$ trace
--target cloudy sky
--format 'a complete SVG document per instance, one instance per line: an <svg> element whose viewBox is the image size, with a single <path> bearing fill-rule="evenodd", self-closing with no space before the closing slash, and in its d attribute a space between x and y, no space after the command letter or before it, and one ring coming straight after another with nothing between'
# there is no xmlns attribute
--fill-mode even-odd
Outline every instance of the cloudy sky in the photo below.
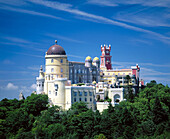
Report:
<svg viewBox="0 0 170 139"><path fill-rule="evenodd" d="M112 65L114 69L119 68L131 68L129 67L138 63L141 68L140 77L147 82L154 79L159 83L167 84L170 85L170 0L104 0L79 0L75 1L61 0L53 0L49 1L45 0L0 0L0 72L0 99L7 98L18 98L19 92L22 91L25 96L29 96L34 89L35 91L36 76L38 76L39 67L45 64L44 57L46 52L50 46L54 44L54 40L58 40L58 44L64 48L70 61L84 61L85 57L89 55L93 58L96 56L100 57L100 45L107 44L111 44L112 48L111 52L112 58Z"/></svg>

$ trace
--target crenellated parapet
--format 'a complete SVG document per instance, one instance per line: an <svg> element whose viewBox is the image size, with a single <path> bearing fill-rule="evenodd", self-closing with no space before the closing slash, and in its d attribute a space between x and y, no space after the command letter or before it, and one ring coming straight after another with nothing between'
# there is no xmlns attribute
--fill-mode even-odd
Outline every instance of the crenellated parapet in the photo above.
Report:
<svg viewBox="0 0 170 139"><path fill-rule="evenodd" d="M112 68L111 61L111 57L113 56L110 56L111 46L110 44L109 46L104 44L104 46L101 45L101 49L102 55L100 56L101 60L101 62L100 66L102 70L111 70Z"/></svg>

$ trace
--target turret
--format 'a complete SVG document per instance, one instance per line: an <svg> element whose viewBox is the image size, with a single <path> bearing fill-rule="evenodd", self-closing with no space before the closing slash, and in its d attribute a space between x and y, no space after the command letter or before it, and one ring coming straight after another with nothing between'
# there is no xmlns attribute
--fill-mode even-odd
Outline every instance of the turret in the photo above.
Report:
<svg viewBox="0 0 170 139"><path fill-rule="evenodd" d="M92 65L92 58L89 56L87 56L85 60L85 67L91 67Z"/></svg>
<svg viewBox="0 0 170 139"><path fill-rule="evenodd" d="M43 70L42 65L41 65L39 73L39 77L37 77L37 87L36 91L37 89L37 94L42 94L40 93L44 92L44 82L45 78L44 80L44 74Z"/></svg>
<svg viewBox="0 0 170 139"><path fill-rule="evenodd" d="M102 55L100 56L101 58L101 63L100 68L103 70L108 69L106 70L111 70L112 68L111 61L111 57L113 56L110 56L111 46L110 44L109 46L104 44L104 46L101 45L101 49Z"/></svg>
<svg viewBox="0 0 170 139"><path fill-rule="evenodd" d="M47 81L55 80L57 78L68 78L69 76L69 67L66 53L63 47L57 44L57 40L55 40L55 44L50 47L46 53L45 58L45 63L46 67L45 69L46 77L46 81L49 80Z"/></svg>
<svg viewBox="0 0 170 139"><path fill-rule="evenodd" d="M22 92L20 92L19 96L19 100L25 99L25 98Z"/></svg>
<svg viewBox="0 0 170 139"><path fill-rule="evenodd" d="M95 57L93 60L93 65L97 67L98 68L100 68L100 61L98 57Z"/></svg>

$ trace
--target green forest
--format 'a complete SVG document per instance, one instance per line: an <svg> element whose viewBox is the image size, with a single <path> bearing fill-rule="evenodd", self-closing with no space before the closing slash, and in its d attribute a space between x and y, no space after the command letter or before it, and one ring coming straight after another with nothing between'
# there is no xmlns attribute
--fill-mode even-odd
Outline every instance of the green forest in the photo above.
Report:
<svg viewBox="0 0 170 139"><path fill-rule="evenodd" d="M33 139L31 138L40 139L107 139L134 139L132 138L140 139L144 138L149 139L161 139L170 138L170 88L161 84L157 84L156 81L151 81L143 90L142 88L136 96L130 93L126 96L127 101L123 101L114 107L110 104L108 108L101 113L97 110L93 111L87 108L86 104L82 102L80 103L74 103L71 108L67 111L62 111L59 106L54 106L50 107L48 103L48 95L40 95L32 94L24 100L20 100L14 99L10 100L6 99L6 98L0 101L0 138L3 139L7 138L22 139Z"/></svg>

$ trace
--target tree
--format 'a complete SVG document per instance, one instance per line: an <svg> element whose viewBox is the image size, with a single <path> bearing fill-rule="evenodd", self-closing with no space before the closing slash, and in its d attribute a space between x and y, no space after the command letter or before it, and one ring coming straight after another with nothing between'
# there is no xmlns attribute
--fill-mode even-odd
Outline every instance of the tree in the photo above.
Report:
<svg viewBox="0 0 170 139"><path fill-rule="evenodd" d="M88 110L87 106L85 102L78 102L80 103L77 102L75 103L71 106L70 110L74 111L75 114L78 114L82 112L86 112Z"/></svg>
<svg viewBox="0 0 170 139"><path fill-rule="evenodd" d="M30 114L34 114L32 115L37 116L39 115L41 111L48 109L48 104L47 106L48 102L48 96L46 95L40 95L42 94L37 95L32 93L30 97L29 95L22 105L22 107Z"/></svg>
<svg viewBox="0 0 170 139"><path fill-rule="evenodd" d="M168 120L168 115L164 109L162 107L160 101L158 97L156 97L152 112L153 114L153 122L157 125L163 122L169 121Z"/></svg>
<svg viewBox="0 0 170 139"><path fill-rule="evenodd" d="M128 87L129 85L129 81L130 83L131 77L129 75L125 75L127 76L125 77L128 83Z"/></svg>
<svg viewBox="0 0 170 139"><path fill-rule="evenodd" d="M57 127L59 126L54 124L59 123L60 123L62 118L61 119L62 115L60 113L60 107L58 106L54 106L49 108L48 109L41 112L41 115L40 115L35 118L35 122L34 122L32 130L32 134L37 138L42 138L40 137L47 136L47 139L49 135L51 137L56 130L56 127ZM55 128L54 130L49 133L46 131L51 131L49 130L53 127L55 127ZM51 125L53 126L50 126Z"/></svg>
<svg viewBox="0 0 170 139"><path fill-rule="evenodd" d="M153 80L149 83L147 83L147 87L151 88L152 87L156 85L157 84L155 80Z"/></svg>

